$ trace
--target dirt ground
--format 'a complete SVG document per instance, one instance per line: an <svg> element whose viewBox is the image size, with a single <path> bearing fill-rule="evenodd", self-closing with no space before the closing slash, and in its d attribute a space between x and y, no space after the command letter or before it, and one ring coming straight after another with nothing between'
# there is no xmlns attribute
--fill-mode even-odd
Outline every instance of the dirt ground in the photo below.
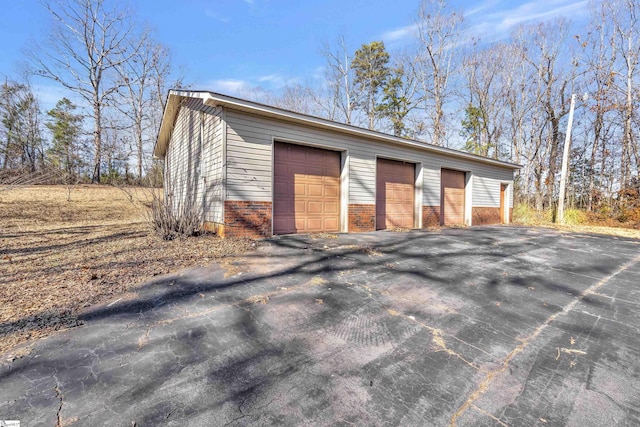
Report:
<svg viewBox="0 0 640 427"><path fill-rule="evenodd" d="M256 244L250 240L220 239L211 235L165 242L151 232L148 217L148 207L154 196L152 190L141 188L119 188L108 186L81 185L70 190L63 186L32 186L0 191L0 350L4 351L20 343L48 335L57 330L78 325L77 316L85 307L112 299L126 292L135 292L136 287L152 277L188 267L207 264L231 254L244 252Z"/></svg>

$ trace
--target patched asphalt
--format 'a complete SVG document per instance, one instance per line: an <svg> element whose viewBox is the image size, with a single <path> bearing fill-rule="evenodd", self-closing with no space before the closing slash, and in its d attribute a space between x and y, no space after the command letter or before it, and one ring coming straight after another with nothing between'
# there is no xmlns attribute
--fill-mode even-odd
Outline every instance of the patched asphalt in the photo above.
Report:
<svg viewBox="0 0 640 427"><path fill-rule="evenodd" d="M640 425L640 240L504 226L397 233L386 232L340 235L336 239L289 235L260 242L259 249L235 261L237 273L227 278L221 266L189 270L149 282L136 296L95 308L83 315L83 325L37 342L28 355L0 366L0 420L21 420L22 426L89 425L129 426L292 425L447 425L481 426L562 425Z"/></svg>

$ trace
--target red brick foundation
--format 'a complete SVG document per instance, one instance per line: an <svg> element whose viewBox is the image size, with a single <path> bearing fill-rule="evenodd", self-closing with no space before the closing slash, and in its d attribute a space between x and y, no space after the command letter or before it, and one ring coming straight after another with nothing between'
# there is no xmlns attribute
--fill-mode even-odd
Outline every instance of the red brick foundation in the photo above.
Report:
<svg viewBox="0 0 640 427"><path fill-rule="evenodd" d="M220 232L223 237L249 237L256 238L272 236L272 202L225 201L224 208L224 225Z"/></svg>
<svg viewBox="0 0 640 427"><path fill-rule="evenodd" d="M224 225L215 224L215 231L223 237L248 237L257 238L272 236L272 202L225 201L225 211ZM348 232L360 232L375 231L376 210L375 205L357 204L350 204L348 214ZM474 207L472 211L472 225L500 224L500 208ZM422 228L436 227L440 225L440 206L422 206ZM512 218L513 209L510 209L510 218Z"/></svg>
<svg viewBox="0 0 640 427"><path fill-rule="evenodd" d="M360 232L375 231L376 208L375 205L361 204L350 204L348 212L348 232Z"/></svg>
<svg viewBox="0 0 640 427"><path fill-rule="evenodd" d="M422 206L422 228L436 227L440 225L440 206Z"/></svg>
<svg viewBox="0 0 640 427"><path fill-rule="evenodd" d="M472 207L472 224L475 225L501 224L500 213L500 208L484 207Z"/></svg>

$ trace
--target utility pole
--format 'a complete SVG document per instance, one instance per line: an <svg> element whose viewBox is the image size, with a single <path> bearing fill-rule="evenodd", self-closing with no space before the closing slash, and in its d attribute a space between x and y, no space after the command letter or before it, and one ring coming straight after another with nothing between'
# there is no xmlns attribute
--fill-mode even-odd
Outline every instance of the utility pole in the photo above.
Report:
<svg viewBox="0 0 640 427"><path fill-rule="evenodd" d="M564 204L568 167L568 161L570 150L570 142L572 126L574 111L576 95L572 93L567 129L564 146L561 175L558 204L556 222L562 224L564 223Z"/></svg>
<svg viewBox="0 0 640 427"><path fill-rule="evenodd" d="M567 134L564 140L564 150L562 154L562 170L560 173L560 194L558 194L558 214L556 217L556 223L564 224L564 195L567 184L567 178L569 166L569 149L571 145L571 128L573 125L573 111L576 105L576 93L571 94L571 105L569 108L569 121L567 124ZM589 93L586 91L582 99L585 103L589 97Z"/></svg>

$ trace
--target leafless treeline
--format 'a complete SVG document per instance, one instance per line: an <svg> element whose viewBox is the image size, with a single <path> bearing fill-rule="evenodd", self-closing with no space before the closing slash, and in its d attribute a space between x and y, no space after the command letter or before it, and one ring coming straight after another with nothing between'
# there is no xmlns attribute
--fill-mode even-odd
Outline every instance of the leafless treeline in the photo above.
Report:
<svg viewBox="0 0 640 427"><path fill-rule="evenodd" d="M159 125L168 86L180 86L180 81L172 76L170 53L167 48L154 40L152 32L139 23L133 15L119 3L102 0L52 0L44 3L50 14L52 25L46 37L37 48L33 46L26 52L29 73L49 79L67 90L71 99L64 98L51 110L43 113L28 79L5 80L0 88L0 160L3 173L10 169L34 172L38 169L59 171L65 180L85 178L95 182L116 180L139 181L150 172L152 166L150 153ZM42 132L43 123L51 132L51 140L44 140Z"/></svg>
<svg viewBox="0 0 640 427"><path fill-rule="evenodd" d="M289 109L523 164L517 180L518 199L540 209L553 207L557 201L559 174L571 94L578 94L572 141L568 194L570 206L594 210L613 209L616 214L630 207L638 207L639 169L640 31L638 0L604 0L591 3L589 22L578 27L563 19L515 27L510 36L496 41L480 40L465 27L464 12L451 10L443 0L424 0L417 11L412 29L413 42L403 50L387 52L383 43L368 40L357 49L348 45L344 37L322 49L325 62L323 81L291 84L274 94L257 88L240 95ZM44 117L28 83L5 81L0 92L0 168L25 167L34 170L72 145L82 163L82 172L96 181L113 173L141 178L149 167L150 153L159 123L167 88L181 85L173 76L169 52L125 10L108 8L105 0L51 0L48 5L54 23L48 39L29 56L33 71L70 89L81 109L74 113L71 105L63 104L61 110ZM39 132L44 121L53 133L60 132L62 147L43 141ZM91 135L80 132L74 142L66 126L93 127ZM58 157L59 167L74 171Z"/></svg>
<svg viewBox="0 0 640 427"><path fill-rule="evenodd" d="M395 69L402 69L401 84L392 87L396 107L401 109L401 135L522 164L523 168L517 179L518 199L540 209L553 207L557 201L559 175L571 95L578 94L572 141L568 194L570 206L591 210L612 208L617 211L638 205L640 159L638 155L640 82L638 71L640 52L640 3L636 0L603 0L590 3L590 17L587 25L579 29L562 19L519 26L505 39L491 43L475 38L465 26L464 13L450 10L442 0L425 0L415 18L412 46L401 52L391 52L386 85L381 86L377 96L381 105ZM287 86L278 94L250 90L245 95L290 109L366 127L371 123L362 103L364 92L357 85L355 61L359 52L348 48L343 36L336 45L324 47L326 78L322 84L296 84ZM398 134L393 118L380 109L372 128ZM371 66L379 57L372 56Z"/></svg>

